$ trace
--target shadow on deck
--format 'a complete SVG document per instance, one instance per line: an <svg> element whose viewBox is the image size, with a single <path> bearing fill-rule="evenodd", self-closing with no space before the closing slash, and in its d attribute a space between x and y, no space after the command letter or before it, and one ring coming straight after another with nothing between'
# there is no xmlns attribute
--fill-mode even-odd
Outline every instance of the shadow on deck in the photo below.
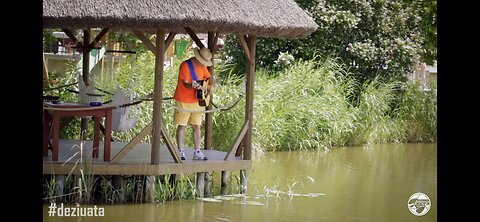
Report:
<svg viewBox="0 0 480 222"><path fill-rule="evenodd" d="M165 145L160 148L160 163L157 165L150 165L151 148L151 144L141 143L137 144L132 150L116 163L112 163L103 161L103 142L100 142L99 158L92 158L92 141L85 141L83 142L75 140L60 140L59 151L59 161L51 161L52 154L50 149L48 157L43 157L43 174L62 174L77 173L81 169L85 172L95 175L149 175L154 176L158 175L221 171L246 170L252 168L252 161L233 157L226 161L224 159L227 153L225 152L213 150L201 150L208 157L207 161L192 160L193 156L193 149L185 149L186 155L186 160L176 164ZM128 143L124 142L112 142L111 147L111 152L112 158Z"/></svg>

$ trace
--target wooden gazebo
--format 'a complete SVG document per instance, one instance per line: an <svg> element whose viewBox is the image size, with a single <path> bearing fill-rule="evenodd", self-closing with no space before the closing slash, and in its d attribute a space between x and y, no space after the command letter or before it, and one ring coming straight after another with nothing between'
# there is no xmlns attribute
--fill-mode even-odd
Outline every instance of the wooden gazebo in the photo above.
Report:
<svg viewBox="0 0 480 222"><path fill-rule="evenodd" d="M96 164L93 169L98 174L134 174L132 165L120 165L120 160L148 134L152 132L152 140L150 158L150 164L143 164L144 175L154 176L163 174L184 172L180 169L187 169L177 155L175 148L163 125L162 101L164 53L177 33L188 33L198 46L213 49L215 45L219 34L236 34L244 51L247 62L246 77L246 98L245 121L230 149L225 156L224 161L228 161L233 154L245 162L234 167L213 161L215 167L198 167L199 164L209 164L210 160L189 167L185 172L191 172L192 168L197 170L198 180L203 180L203 172L218 170L222 171L236 169L243 170L241 175L245 176L245 170L251 168L251 153L254 98L253 94L255 71L255 61L256 41L257 37L274 37L291 39L306 37L317 29L317 23L292 0L135 0L104 0L100 1L88 0L43 0L43 20L44 28L61 28L82 51L85 58L89 55L89 49L93 48L110 29L130 31L136 35L156 57L155 61L153 111L153 121L145 128L110 160ZM66 174L72 169L65 164L44 160L44 174ZM161 141L164 141L174 161L165 169L161 163L160 153ZM211 147L212 115L207 113L205 127L205 140L204 144L207 150ZM83 76L84 82L88 83L89 59L83 59ZM208 33L208 45L204 46L195 33ZM79 41L71 30L80 29L84 31L83 43ZM90 37L90 28L101 28L102 30L92 41ZM143 33L156 34L156 40L153 44ZM214 75L212 66L209 71ZM108 168L116 164L117 168ZM246 176L243 179L246 186Z"/></svg>

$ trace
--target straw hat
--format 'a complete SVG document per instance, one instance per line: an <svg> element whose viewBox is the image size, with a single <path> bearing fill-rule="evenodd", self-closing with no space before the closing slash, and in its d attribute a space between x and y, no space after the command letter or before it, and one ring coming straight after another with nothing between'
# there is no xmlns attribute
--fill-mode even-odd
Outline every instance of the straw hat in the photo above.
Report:
<svg viewBox="0 0 480 222"><path fill-rule="evenodd" d="M208 48L204 48L198 49L200 48L194 48L194 54L196 59L201 63L206 66L212 66L211 57L212 59L212 54Z"/></svg>

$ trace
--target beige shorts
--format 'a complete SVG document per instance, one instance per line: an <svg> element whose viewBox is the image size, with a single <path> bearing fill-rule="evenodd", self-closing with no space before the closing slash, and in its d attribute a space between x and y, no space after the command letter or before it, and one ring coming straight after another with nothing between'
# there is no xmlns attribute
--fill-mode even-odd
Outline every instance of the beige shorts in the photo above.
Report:
<svg viewBox="0 0 480 222"><path fill-rule="evenodd" d="M179 110L175 110L174 119L174 123L178 125L186 126L188 124L186 123L193 125L199 125L199 127L202 123L203 118L203 112L191 112L183 111L186 110L205 111L205 107L201 107L198 103L199 102L191 103L187 103L176 101L175 102L176 106L185 110Z"/></svg>

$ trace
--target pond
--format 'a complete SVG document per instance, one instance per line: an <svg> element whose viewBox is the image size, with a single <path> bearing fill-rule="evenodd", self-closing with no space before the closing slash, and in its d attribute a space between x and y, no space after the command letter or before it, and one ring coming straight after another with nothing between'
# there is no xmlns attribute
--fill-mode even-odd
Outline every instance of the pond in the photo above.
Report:
<svg viewBox="0 0 480 222"><path fill-rule="evenodd" d="M77 217L48 216L49 205L44 205L43 221L216 221L360 221L378 222L391 221L437 221L437 144L387 144L364 147L337 148L327 151L272 152L256 157L253 161L253 169L248 171L248 193L244 195L215 196L198 200L178 200L157 204L96 205L103 210L104 216ZM430 200L427 208L421 208L427 200L420 198L409 200L414 193L424 193ZM414 215L409 209L418 213L427 213L422 216ZM93 207L84 205L79 208ZM412 206L417 206L416 212Z"/></svg>

